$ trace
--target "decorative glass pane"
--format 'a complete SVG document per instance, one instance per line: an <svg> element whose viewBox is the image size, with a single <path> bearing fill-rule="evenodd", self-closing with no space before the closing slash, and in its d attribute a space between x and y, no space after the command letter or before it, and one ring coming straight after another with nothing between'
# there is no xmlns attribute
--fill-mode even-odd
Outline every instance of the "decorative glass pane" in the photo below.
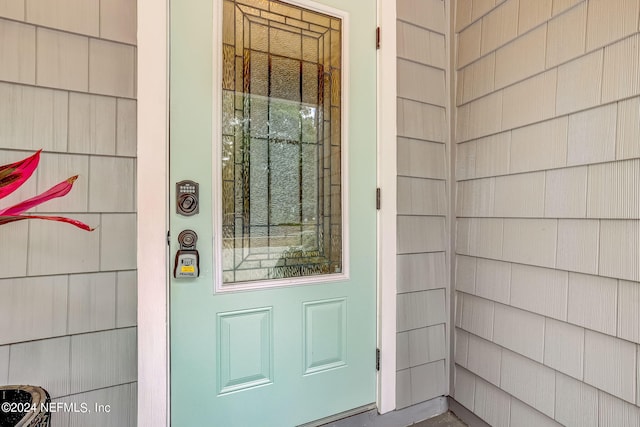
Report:
<svg viewBox="0 0 640 427"><path fill-rule="evenodd" d="M240 282L340 273L343 267L342 246L341 108L342 24L340 19L279 1L261 0L225 0L223 17L222 146L222 253L223 283L227 285Z"/></svg>

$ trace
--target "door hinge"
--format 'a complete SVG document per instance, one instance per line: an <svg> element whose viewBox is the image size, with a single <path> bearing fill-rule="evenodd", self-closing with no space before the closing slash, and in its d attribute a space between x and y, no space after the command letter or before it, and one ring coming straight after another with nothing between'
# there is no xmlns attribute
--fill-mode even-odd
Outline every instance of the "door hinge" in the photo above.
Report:
<svg viewBox="0 0 640 427"><path fill-rule="evenodd" d="M376 371L380 371L380 365L381 353L379 348L376 348Z"/></svg>
<svg viewBox="0 0 640 427"><path fill-rule="evenodd" d="M381 37L381 31L380 27L377 27L376 30L376 49L380 49Z"/></svg>
<svg viewBox="0 0 640 427"><path fill-rule="evenodd" d="M381 209L381 190L382 189L378 188L376 190L376 209L379 210Z"/></svg>
<svg viewBox="0 0 640 427"><path fill-rule="evenodd" d="M167 244L170 245L170 231L167 231Z"/></svg>

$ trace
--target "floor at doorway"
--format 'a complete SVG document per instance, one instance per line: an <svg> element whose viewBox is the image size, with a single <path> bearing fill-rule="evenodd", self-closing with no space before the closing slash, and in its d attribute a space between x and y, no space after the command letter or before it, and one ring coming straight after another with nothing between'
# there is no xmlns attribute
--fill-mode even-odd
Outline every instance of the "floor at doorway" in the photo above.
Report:
<svg viewBox="0 0 640 427"><path fill-rule="evenodd" d="M407 426L410 427L466 427L468 426L450 411L441 415Z"/></svg>
<svg viewBox="0 0 640 427"><path fill-rule="evenodd" d="M329 422L316 422L307 424L299 427L469 427L464 423L449 409L447 397L442 396L423 403L383 414L379 414L376 408L371 409L367 409L354 415L348 415ZM458 404L461 411L466 410Z"/></svg>

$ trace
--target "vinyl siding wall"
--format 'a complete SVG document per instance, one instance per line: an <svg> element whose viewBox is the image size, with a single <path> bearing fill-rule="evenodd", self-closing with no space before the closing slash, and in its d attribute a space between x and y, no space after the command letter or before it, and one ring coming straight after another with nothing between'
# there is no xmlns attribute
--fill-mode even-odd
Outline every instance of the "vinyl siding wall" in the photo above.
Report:
<svg viewBox="0 0 640 427"><path fill-rule="evenodd" d="M397 127L398 131L397 150L397 231L397 361L396 404L399 409L439 396L448 394L449 322L449 248L447 236L448 193L447 177L449 172L447 161L449 151L447 70L449 62L446 41L448 30L448 3L443 0L397 0Z"/></svg>
<svg viewBox="0 0 640 427"><path fill-rule="evenodd" d="M110 405L110 413L85 415L69 412L54 413L52 426L87 425L135 425L136 413L136 216L135 212L136 138L135 64L136 58L136 2L132 0L0 0L0 165L23 158L38 149L43 148L40 166L30 180L17 192L0 202L0 207L28 198L75 174L80 175L70 195L35 208L36 213L71 216L98 228L90 234L64 224L40 221L25 221L0 227L0 384L31 384L46 387L54 402Z"/></svg>
<svg viewBox="0 0 640 427"><path fill-rule="evenodd" d="M454 398L493 426L558 425L615 427L640 425L639 353L640 331L640 71L639 0L457 0L456 5L456 192L455 367Z"/></svg>

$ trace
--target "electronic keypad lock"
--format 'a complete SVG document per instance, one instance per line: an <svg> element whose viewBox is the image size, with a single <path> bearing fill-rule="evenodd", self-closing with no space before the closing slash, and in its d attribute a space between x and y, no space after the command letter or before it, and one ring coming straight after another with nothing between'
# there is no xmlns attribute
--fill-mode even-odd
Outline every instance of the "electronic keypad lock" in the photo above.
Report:
<svg viewBox="0 0 640 427"><path fill-rule="evenodd" d="M176 210L178 214L185 216L191 216L199 213L199 184L190 180L187 180L176 183Z"/></svg>
<svg viewBox="0 0 640 427"><path fill-rule="evenodd" d="M180 245L180 249L176 253L174 269L174 278L197 278L199 275L199 255L196 249L197 235L193 230L183 230L178 237L178 241Z"/></svg>

